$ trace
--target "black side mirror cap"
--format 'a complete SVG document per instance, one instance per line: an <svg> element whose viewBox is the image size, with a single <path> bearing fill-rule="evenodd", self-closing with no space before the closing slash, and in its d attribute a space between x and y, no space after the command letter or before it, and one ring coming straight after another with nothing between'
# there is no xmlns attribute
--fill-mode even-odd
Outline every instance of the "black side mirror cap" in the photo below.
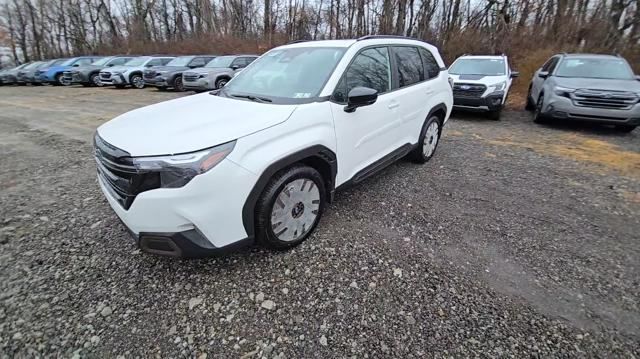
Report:
<svg viewBox="0 0 640 359"><path fill-rule="evenodd" d="M538 77L545 79L549 76L549 72L545 71L541 71L538 73Z"/></svg>
<svg viewBox="0 0 640 359"><path fill-rule="evenodd" d="M520 73L516 71L512 71L510 77L512 78L516 78L520 76Z"/></svg>
<svg viewBox="0 0 640 359"><path fill-rule="evenodd" d="M230 67L231 69L235 71L236 70L240 68L240 66L236 65L234 65Z"/></svg>
<svg viewBox="0 0 640 359"><path fill-rule="evenodd" d="M368 106L374 104L377 100L378 96L378 92L377 90L365 87L356 87L349 91L348 97L347 104L344 108L344 111L350 113L354 112L359 107Z"/></svg>
<svg viewBox="0 0 640 359"><path fill-rule="evenodd" d="M113 67L114 65L115 64L111 63L106 66L108 67Z"/></svg>
<svg viewBox="0 0 640 359"><path fill-rule="evenodd" d="M78 67L81 65L77 63L75 64L73 64L72 67Z"/></svg>
<svg viewBox="0 0 640 359"><path fill-rule="evenodd" d="M638 81L640 81L640 75L635 75L635 79Z"/></svg>

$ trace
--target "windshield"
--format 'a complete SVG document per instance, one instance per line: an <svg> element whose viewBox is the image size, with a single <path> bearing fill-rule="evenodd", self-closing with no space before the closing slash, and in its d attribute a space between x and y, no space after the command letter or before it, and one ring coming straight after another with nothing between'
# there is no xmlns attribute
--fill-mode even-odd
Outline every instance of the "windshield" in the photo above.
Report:
<svg viewBox="0 0 640 359"><path fill-rule="evenodd" d="M503 59L474 59L469 58L465 59L459 59L450 67L449 72L450 74L459 75L475 75L496 76L505 75L505 64Z"/></svg>
<svg viewBox="0 0 640 359"><path fill-rule="evenodd" d="M59 66L68 61L68 59L57 59L59 60L55 60L48 66Z"/></svg>
<svg viewBox="0 0 640 359"><path fill-rule="evenodd" d="M65 59L62 63L56 65L64 66L68 66L70 65L78 59L75 58Z"/></svg>
<svg viewBox="0 0 640 359"><path fill-rule="evenodd" d="M262 56L232 79L224 88L224 93L231 96L241 93L267 97L277 97L285 99L306 99L316 97L319 93L345 51L345 48L333 48L307 47L301 48L275 49Z"/></svg>
<svg viewBox="0 0 640 359"><path fill-rule="evenodd" d="M166 66L179 66L183 67L188 65L190 63L189 62L194 58L190 56L187 56L183 57L179 57L175 58L166 64Z"/></svg>
<svg viewBox="0 0 640 359"><path fill-rule="evenodd" d="M108 62L114 58L112 57L106 57L101 59L100 59L92 63L91 64L91 65L96 66L102 66L106 64Z"/></svg>
<svg viewBox="0 0 640 359"><path fill-rule="evenodd" d="M42 64L42 62L34 62L22 68L25 69L34 69L40 67Z"/></svg>
<svg viewBox="0 0 640 359"><path fill-rule="evenodd" d="M206 68L225 68L230 67L232 61L237 57L233 56L222 56L214 59L205 65Z"/></svg>
<svg viewBox="0 0 640 359"><path fill-rule="evenodd" d="M124 64L124 66L132 66L130 67L136 66L140 66L144 64L148 59L149 61L149 57L139 57L132 59Z"/></svg>
<svg viewBox="0 0 640 359"><path fill-rule="evenodd" d="M624 59L612 58L567 58L559 64L558 68L555 75L561 77L595 78L608 79L634 79L634 74L628 64Z"/></svg>

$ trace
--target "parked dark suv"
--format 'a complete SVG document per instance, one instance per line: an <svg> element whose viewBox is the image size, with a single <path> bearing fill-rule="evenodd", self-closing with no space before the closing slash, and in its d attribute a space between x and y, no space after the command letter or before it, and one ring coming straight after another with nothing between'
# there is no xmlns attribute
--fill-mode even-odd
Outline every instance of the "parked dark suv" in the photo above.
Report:
<svg viewBox="0 0 640 359"><path fill-rule="evenodd" d="M559 54L550 58L534 75L529 88L526 108L534 111L534 121L538 123L555 120L578 120L613 125L620 131L631 132L640 124L640 83L627 62L624 58L612 55L578 54Z"/></svg>
<svg viewBox="0 0 640 359"><path fill-rule="evenodd" d="M215 58L215 55L197 55L193 56L181 56L172 60L164 66L158 66L144 70L144 80L147 85L154 86L161 90L172 88L176 91L184 91L182 75L184 71L202 67Z"/></svg>

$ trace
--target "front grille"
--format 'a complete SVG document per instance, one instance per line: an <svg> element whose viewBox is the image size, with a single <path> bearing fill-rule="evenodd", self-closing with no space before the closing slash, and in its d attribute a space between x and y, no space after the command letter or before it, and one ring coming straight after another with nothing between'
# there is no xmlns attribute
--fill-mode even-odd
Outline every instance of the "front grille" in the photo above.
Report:
<svg viewBox="0 0 640 359"><path fill-rule="evenodd" d="M110 80L112 75L111 74L110 72L100 72L100 78L103 80Z"/></svg>
<svg viewBox="0 0 640 359"><path fill-rule="evenodd" d="M187 73L183 74L183 79L186 81L196 81L199 77L201 75L190 73Z"/></svg>
<svg viewBox="0 0 640 359"><path fill-rule="evenodd" d="M158 173L140 171L134 166L132 158L130 154L108 143L96 134L94 138L94 154L97 165L97 169L98 175L111 194L124 209L129 209L138 194L145 191L160 187L160 177Z"/></svg>
<svg viewBox="0 0 640 359"><path fill-rule="evenodd" d="M480 98L486 90L486 86L482 84L473 84L459 83L455 83L453 87L453 93L454 97Z"/></svg>
<svg viewBox="0 0 640 359"><path fill-rule="evenodd" d="M572 93L571 94L571 99L576 106L596 108L607 109L618 109L622 110L629 109L638 102L639 99L637 95L631 92L602 90L583 89L579 89Z"/></svg>

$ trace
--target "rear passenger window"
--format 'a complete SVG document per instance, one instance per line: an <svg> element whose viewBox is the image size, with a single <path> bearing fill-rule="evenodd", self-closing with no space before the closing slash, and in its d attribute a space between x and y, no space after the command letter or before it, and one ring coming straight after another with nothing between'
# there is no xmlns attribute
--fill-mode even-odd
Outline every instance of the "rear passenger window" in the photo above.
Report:
<svg viewBox="0 0 640 359"><path fill-rule="evenodd" d="M196 67L201 67L205 65L205 58L194 58L189 65L189 66Z"/></svg>
<svg viewBox="0 0 640 359"><path fill-rule="evenodd" d="M378 47L364 50L355 57L353 61L345 72L339 84L334 93L334 100L338 102L346 102L349 92L356 87L365 87L375 89L380 94L390 91L391 77L389 53L387 47Z"/></svg>
<svg viewBox="0 0 640 359"><path fill-rule="evenodd" d="M394 56L397 66L397 74L400 88L414 84L425 80L424 67L423 63L417 48L406 46L401 47L393 47Z"/></svg>
<svg viewBox="0 0 640 359"><path fill-rule="evenodd" d="M440 71L440 67L439 65L430 51L424 48L419 49L424 65L425 71L425 76L428 80L439 76Z"/></svg>
<svg viewBox="0 0 640 359"><path fill-rule="evenodd" d="M161 65L165 65L174 59L172 58L164 58L160 60Z"/></svg>

